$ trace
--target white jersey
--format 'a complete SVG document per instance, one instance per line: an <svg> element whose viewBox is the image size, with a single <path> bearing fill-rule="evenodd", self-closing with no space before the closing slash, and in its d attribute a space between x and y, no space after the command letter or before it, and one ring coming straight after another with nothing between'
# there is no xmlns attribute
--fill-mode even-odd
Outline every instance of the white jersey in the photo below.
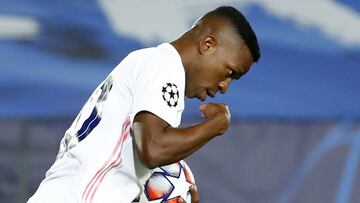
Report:
<svg viewBox="0 0 360 203"><path fill-rule="evenodd" d="M174 127L178 127L184 107L185 74L180 56L172 44L164 43L157 47L144 49L130 53L109 75L95 90L65 134L61 142L59 152L56 160L52 167L47 171L46 177L40 185L36 193L30 198L29 203L46 203L50 202L73 203L77 202L86 203L129 203L140 194L142 184L150 170L141 165L133 151L132 138L130 134L131 125L136 114L141 111L148 111L156 115Z"/></svg>

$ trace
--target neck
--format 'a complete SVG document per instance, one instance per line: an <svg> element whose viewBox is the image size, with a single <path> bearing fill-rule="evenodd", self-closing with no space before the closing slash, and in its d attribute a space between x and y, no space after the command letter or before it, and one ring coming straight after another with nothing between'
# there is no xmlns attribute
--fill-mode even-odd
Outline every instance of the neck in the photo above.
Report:
<svg viewBox="0 0 360 203"><path fill-rule="evenodd" d="M184 68L185 74L187 77L191 64L191 56L193 55L192 52L194 51L193 47L194 47L191 43L190 44L191 40L187 40L183 35L182 37L170 43L171 44L173 45L178 52L181 58L182 63Z"/></svg>

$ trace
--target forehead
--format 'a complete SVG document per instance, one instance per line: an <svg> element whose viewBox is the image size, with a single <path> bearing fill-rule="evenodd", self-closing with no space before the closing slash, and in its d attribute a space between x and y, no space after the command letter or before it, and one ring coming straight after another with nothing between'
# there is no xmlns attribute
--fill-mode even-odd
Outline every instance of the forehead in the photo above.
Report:
<svg viewBox="0 0 360 203"><path fill-rule="evenodd" d="M225 57L224 55L224 60L225 58L227 64L241 73L246 73L250 68L253 62L253 59L250 51L246 44L242 41L240 40L236 40L238 41L233 41L229 43L224 44L225 46L225 52L222 53L226 55Z"/></svg>
<svg viewBox="0 0 360 203"><path fill-rule="evenodd" d="M221 24L221 29L218 30L217 35L219 48L221 47L225 49L226 51L221 54L229 56L227 57L230 63L240 64L243 66L248 69L249 69L252 63L253 63L253 59L250 51L244 40L239 36L237 32L229 21L223 21L222 26Z"/></svg>

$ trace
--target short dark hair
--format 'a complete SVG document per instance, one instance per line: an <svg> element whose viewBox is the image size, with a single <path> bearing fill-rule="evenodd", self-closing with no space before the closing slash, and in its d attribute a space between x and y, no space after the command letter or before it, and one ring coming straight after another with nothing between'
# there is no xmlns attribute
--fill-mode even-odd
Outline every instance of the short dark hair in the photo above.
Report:
<svg viewBox="0 0 360 203"><path fill-rule="evenodd" d="M224 17L230 20L236 31L245 42L249 49L253 58L253 61L256 62L259 60L261 54L260 53L259 46L257 40L257 38L252 28L249 23L245 17L240 11L233 7L229 6L221 6L212 11L209 12L203 17L208 16L213 16L211 15Z"/></svg>

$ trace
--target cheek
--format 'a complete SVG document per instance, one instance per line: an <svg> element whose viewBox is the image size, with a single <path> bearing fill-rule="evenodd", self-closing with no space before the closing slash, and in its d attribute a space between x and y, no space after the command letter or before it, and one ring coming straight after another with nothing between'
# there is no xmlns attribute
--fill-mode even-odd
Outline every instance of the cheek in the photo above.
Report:
<svg viewBox="0 0 360 203"><path fill-rule="evenodd" d="M198 70L195 74L195 78L196 82L195 83L203 88L211 87L215 85L219 82L221 81L224 76L224 70L221 68L223 67L219 62L221 61L216 58L216 56L212 56L214 57L208 57L207 60L203 60Z"/></svg>
<svg viewBox="0 0 360 203"><path fill-rule="evenodd" d="M201 71L197 71L197 72L191 75L191 77L187 78L186 85L186 91L189 97L190 96L194 96L198 90L202 85L202 81L204 80L203 75L203 73Z"/></svg>
<svg viewBox="0 0 360 203"><path fill-rule="evenodd" d="M222 81L223 79L224 81L225 76L224 71L225 73L224 68L222 68L221 64L214 64L212 68L209 72L208 75L210 76L208 77L212 84L213 83L218 83Z"/></svg>

